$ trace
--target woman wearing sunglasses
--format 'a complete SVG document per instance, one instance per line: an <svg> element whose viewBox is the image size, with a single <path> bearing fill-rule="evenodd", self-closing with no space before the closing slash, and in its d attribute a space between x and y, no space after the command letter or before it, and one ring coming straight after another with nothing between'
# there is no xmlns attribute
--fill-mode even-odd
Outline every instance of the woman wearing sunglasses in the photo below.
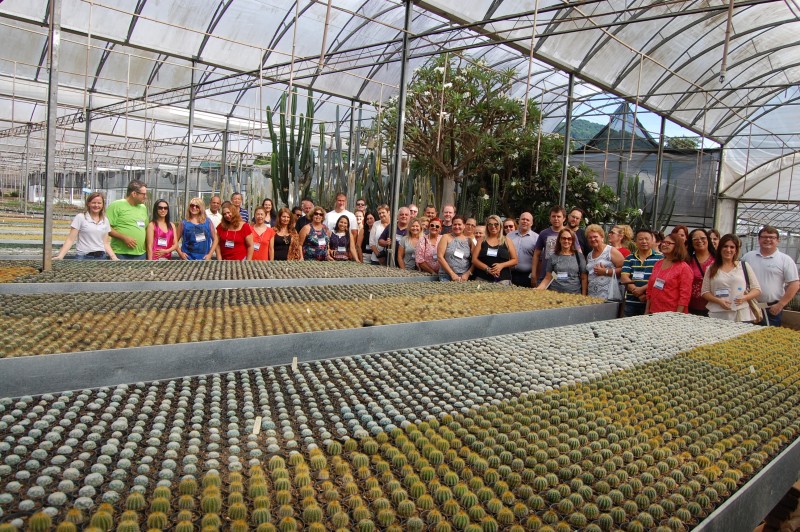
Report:
<svg viewBox="0 0 800 532"><path fill-rule="evenodd" d="M415 259L418 268L423 271L433 275L437 275L439 271L439 260L437 250L438 244L442 237L440 233L442 226L442 222L437 216L429 221L428 230L428 234L420 235L417 245Z"/></svg>
<svg viewBox="0 0 800 532"><path fill-rule="evenodd" d="M321 207L315 207L312 212L311 222L303 227L299 234L299 241L302 242L303 255L303 259L309 261L325 261L329 260L328 249L329 251L330 239L328 230L324 223L326 213Z"/></svg>
<svg viewBox="0 0 800 532"><path fill-rule="evenodd" d="M167 260L171 258L172 252L178 248L178 238L175 226L170 220L169 205L166 200L160 199L155 202L153 209L151 220L146 229L146 248L147 260Z"/></svg>
<svg viewBox="0 0 800 532"><path fill-rule="evenodd" d="M511 284L511 268L516 265L518 261L515 247L512 240L506 237L502 230L502 223L498 215L491 215L486 218L485 236L478 240L472 252L472 261L476 279L482 279L486 281L507 284Z"/></svg>
<svg viewBox="0 0 800 532"><path fill-rule="evenodd" d="M179 226L180 246L177 251L182 260L210 260L216 250L218 243L217 233L211 220L207 217L203 200L199 198L193 198L190 202L184 219Z"/></svg>

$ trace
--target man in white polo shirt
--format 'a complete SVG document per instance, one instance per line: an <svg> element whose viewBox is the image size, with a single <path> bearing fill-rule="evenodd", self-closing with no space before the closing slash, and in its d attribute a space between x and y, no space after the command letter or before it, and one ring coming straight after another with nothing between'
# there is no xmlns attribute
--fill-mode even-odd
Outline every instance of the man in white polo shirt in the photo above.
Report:
<svg viewBox="0 0 800 532"><path fill-rule="evenodd" d="M759 303L767 305L765 312L771 326L781 326L783 308L788 304L797 293L800 286L800 280L797 266L791 258L778 250L779 232L774 226L764 226L758 233L759 249L748 252L742 259L752 267L761 287L761 294L758 298Z"/></svg>

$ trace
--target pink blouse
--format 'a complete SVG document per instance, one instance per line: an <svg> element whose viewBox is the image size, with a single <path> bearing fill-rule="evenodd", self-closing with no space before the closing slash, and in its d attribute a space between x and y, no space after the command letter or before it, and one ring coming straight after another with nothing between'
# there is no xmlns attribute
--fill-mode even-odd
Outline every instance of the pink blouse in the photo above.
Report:
<svg viewBox="0 0 800 532"><path fill-rule="evenodd" d="M437 247L442 235L437 236L435 242L431 242L429 239L429 235L421 235L417 243L415 260L417 265L424 263L427 263L432 266L433 270L438 272L439 268L439 265L437 253Z"/></svg>

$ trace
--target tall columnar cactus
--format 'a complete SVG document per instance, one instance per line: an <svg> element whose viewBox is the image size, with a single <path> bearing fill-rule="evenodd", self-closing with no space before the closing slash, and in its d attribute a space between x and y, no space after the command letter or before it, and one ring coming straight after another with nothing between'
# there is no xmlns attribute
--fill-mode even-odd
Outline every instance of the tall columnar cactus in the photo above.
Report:
<svg viewBox="0 0 800 532"><path fill-rule="evenodd" d="M274 113L270 105L266 108L269 131L272 147L271 171L274 200L288 205L294 200L288 196L291 189L299 196L305 195L310 184L314 163L314 155L311 146L311 137L314 118L314 106L312 90L308 90L306 112L297 117L297 89L295 88L288 94L281 94L277 108L279 116L277 132L274 123ZM289 111L289 120L287 125L287 107ZM290 102L287 106L287 97Z"/></svg>

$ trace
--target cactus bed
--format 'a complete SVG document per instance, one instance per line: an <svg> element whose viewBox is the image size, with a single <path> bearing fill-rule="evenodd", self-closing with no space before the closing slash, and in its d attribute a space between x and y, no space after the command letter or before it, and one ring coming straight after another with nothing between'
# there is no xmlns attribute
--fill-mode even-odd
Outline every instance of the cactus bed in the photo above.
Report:
<svg viewBox="0 0 800 532"><path fill-rule="evenodd" d="M579 306L601 303L598 299L482 283L420 283L334 286L106 293L50 294L21 296L0 294L0 325L7 333L7 340L0 348L0 358L56 353L168 344L316 331L356 328L368 326Z"/></svg>
<svg viewBox="0 0 800 532"><path fill-rule="evenodd" d="M800 434L800 388L795 365L797 333L782 329L764 329L674 314L603 322L387 353L300 364L296 370L280 367L0 401L0 520L10 527L46 530L58 522L61 530L217 529L306 530L522 530L691 529Z"/></svg>
<svg viewBox="0 0 800 532"><path fill-rule="evenodd" d="M5 269L25 266L38 269L34 274L14 278L13 282L30 283L123 282L154 281L197 281L275 279L343 278L395 277L400 278L427 277L427 274L384 267L378 267L352 262L327 261L323 262L300 261L128 261L54 261L52 272L38 272L40 263L32 261L0 261L0 276Z"/></svg>

